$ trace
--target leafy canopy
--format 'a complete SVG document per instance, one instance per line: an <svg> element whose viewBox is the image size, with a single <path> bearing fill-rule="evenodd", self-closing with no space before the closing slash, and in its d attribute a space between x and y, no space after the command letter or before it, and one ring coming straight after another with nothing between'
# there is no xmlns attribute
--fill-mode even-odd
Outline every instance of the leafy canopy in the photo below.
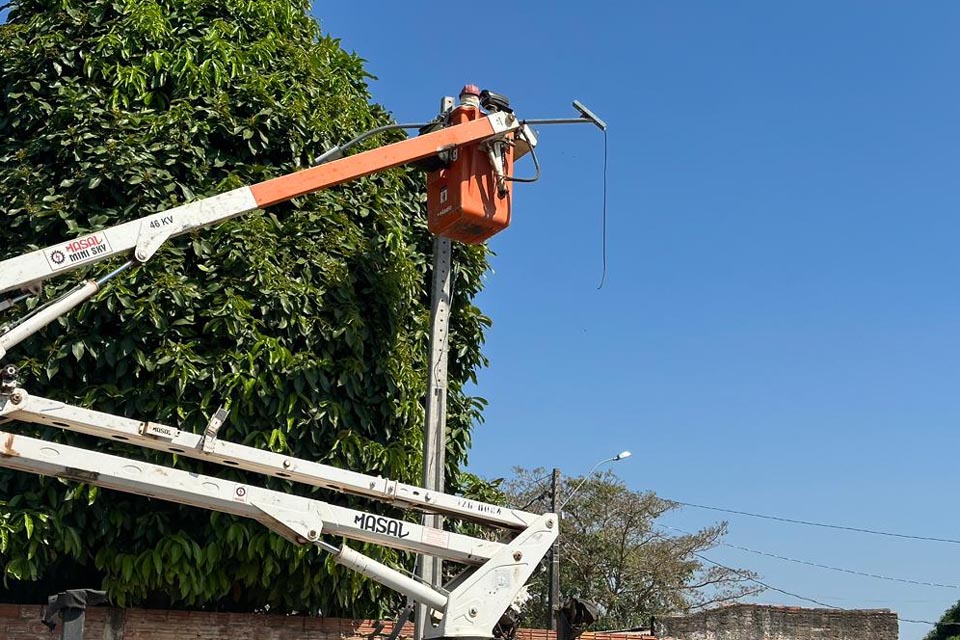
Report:
<svg viewBox="0 0 960 640"><path fill-rule="evenodd" d="M423 216L422 177L408 170L393 170L257 213L167 244L152 261L123 275L94 300L29 340L7 358L20 365L29 391L113 413L199 431L222 401L231 408L223 439L418 484L427 350L430 243ZM383 108L371 103L363 61L320 32L305 0L15 0L0 33L0 188L0 259L307 166L326 148L391 119ZM318 611L330 615L375 616L390 599L377 586L307 550L295 548L253 522L28 474L0 472L0 558L6 598L33 601L59 589L104 585L117 605L206 606L240 610ZM451 341L448 464L449 490L483 485L460 471L483 402L462 390L484 361L480 348L488 321L472 303L487 265L484 249L457 247ZM47 429L43 437L261 484L264 478ZM339 502L345 498L272 478L267 486ZM40 300L50 300L76 283L77 275L46 284ZM391 564L404 560L390 550L366 549ZM85 276L105 274L115 263L90 267ZM39 429L17 424L14 429L34 435ZM397 139L381 136L369 147Z"/></svg>
<svg viewBox="0 0 960 640"><path fill-rule="evenodd" d="M947 609L938 621L935 627L925 636L925 640L960 640L960 602L958 602L951 607Z"/></svg>
<svg viewBox="0 0 960 640"><path fill-rule="evenodd" d="M562 507L560 536L558 542L560 561L560 604L572 596L595 603L601 613L594 629L618 629L642 627L649 624L651 616L689 612L761 592L751 572L706 564L697 555L715 546L727 529L724 522L693 533L677 535L658 524L655 520L678 506L649 492L630 491L612 472L585 477L563 477L558 488L558 504ZM549 471L517 468L513 477L502 486L511 505L532 510L549 510ZM546 623L549 582L545 571L530 584L530 596L525 613L529 624Z"/></svg>

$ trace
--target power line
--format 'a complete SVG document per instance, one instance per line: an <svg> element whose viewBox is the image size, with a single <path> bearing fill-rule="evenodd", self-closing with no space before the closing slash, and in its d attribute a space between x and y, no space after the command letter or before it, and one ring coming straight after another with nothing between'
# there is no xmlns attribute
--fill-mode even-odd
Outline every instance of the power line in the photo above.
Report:
<svg viewBox="0 0 960 640"><path fill-rule="evenodd" d="M790 562L843 573L876 579L908 584L934 587L950 589L960 589L960 586L894 577L870 573L844 568L831 566L752 549L729 543L725 543L721 542L722 545L728 547L756 554Z"/></svg>
<svg viewBox="0 0 960 640"><path fill-rule="evenodd" d="M533 503L546 498L549 493L549 488L544 488L542 492L534 497L523 506L518 509L521 510L525 510L530 507ZM530 486L531 484L534 488L545 480L552 477L552 470L551 472L541 477L528 482Z"/></svg>
<svg viewBox="0 0 960 640"><path fill-rule="evenodd" d="M839 611L848 611L846 609L775 587L743 572L714 561L698 553L694 552L691 554L703 561L732 572L767 589L804 601L827 608ZM937 626L939 623L923 620L902 618L897 616L899 622Z"/></svg>
<svg viewBox="0 0 960 640"><path fill-rule="evenodd" d="M865 577L908 584L953 589L960 589L960 586L923 581L892 577L878 574L874 574L845 568L837 567L789 557L745 547L721 541L717 544L727 547L759 555L808 566ZM657 525L663 528L670 529L688 535L693 535L691 532L665 525Z"/></svg>
<svg viewBox="0 0 960 640"><path fill-rule="evenodd" d="M822 602L818 600L780 589L751 576L742 571L735 569L714 561L696 552L691 554L703 561L732 572L767 589L801 600L831 609L842 610L842 608L837 606Z"/></svg>
<svg viewBox="0 0 960 640"><path fill-rule="evenodd" d="M794 524L840 530L906 539L955 544L960 544L960 540L956 539L914 535L833 524L816 522L762 514L684 502L667 498L667 501L684 506L745 516Z"/></svg>
<svg viewBox="0 0 960 640"><path fill-rule="evenodd" d="M804 596L773 586L754 577L744 572L725 565L710 559L697 552L691 552L692 555L703 561L713 565L727 570L739 576L748 581L753 582L767 589L807 602L828 608L840 611L849 611L849 609L830 604L808 597ZM936 626L942 624L940 623L915 619L903 618L897 615L898 622ZM664 525L658 525L662 527L671 528ZM661 538L663 537L658 534L653 534Z"/></svg>
<svg viewBox="0 0 960 640"><path fill-rule="evenodd" d="M548 490L544 490L544 491L534 497L523 506L518 509L524 511L530 507L534 503L544 499L548 496Z"/></svg>
<svg viewBox="0 0 960 640"><path fill-rule="evenodd" d="M773 586L742 570L735 569L710 559L695 551L689 552L694 556L705 562L733 573L748 581L752 582L770 590L804 601L828 608L842 610L842 608L837 606L825 603L818 600L787 591ZM654 533L654 535L669 542L671 539L665 538L661 534ZM665 525L658 525L664 528Z"/></svg>

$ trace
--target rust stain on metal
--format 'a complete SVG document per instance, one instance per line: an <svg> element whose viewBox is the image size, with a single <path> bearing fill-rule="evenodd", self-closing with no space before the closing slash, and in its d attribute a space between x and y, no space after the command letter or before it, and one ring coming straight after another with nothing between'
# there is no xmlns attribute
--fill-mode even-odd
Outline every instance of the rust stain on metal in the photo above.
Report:
<svg viewBox="0 0 960 640"><path fill-rule="evenodd" d="M13 434L7 434L5 438L3 448L1 453L0 451L0 456L7 457L15 457L20 455L13 447L15 435Z"/></svg>
<svg viewBox="0 0 960 640"><path fill-rule="evenodd" d="M100 473L91 471L69 467L65 467L63 471L56 474L59 477L66 479L74 480L79 482L94 483L99 479Z"/></svg>

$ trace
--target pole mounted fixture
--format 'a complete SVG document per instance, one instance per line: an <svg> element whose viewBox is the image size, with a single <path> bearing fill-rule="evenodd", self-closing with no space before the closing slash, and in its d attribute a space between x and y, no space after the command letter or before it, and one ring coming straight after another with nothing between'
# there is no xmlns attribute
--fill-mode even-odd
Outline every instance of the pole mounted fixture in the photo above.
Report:
<svg viewBox="0 0 960 640"><path fill-rule="evenodd" d="M579 491L587 481L595 470L605 463L616 462L629 457L633 454L629 450L625 450L614 456L597 462L583 478L576 488L571 493L561 505L558 513L562 512L564 508L569 502Z"/></svg>
<svg viewBox="0 0 960 640"><path fill-rule="evenodd" d="M603 120L598 117L589 109L578 100L574 100L572 105L582 116L578 118L561 118L539 119L526 119L521 122L526 125L543 125L566 124L593 124L602 131L606 131L607 125Z"/></svg>
<svg viewBox="0 0 960 640"><path fill-rule="evenodd" d="M588 120L604 131L606 130L607 126L605 122L598 117L589 109L578 100L574 100L572 104L574 108L578 110L581 113L582 117Z"/></svg>

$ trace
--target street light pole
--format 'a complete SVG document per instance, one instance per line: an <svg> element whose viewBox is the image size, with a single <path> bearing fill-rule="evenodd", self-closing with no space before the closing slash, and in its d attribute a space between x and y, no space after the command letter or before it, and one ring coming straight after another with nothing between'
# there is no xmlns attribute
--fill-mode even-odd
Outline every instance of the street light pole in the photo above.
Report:
<svg viewBox="0 0 960 640"><path fill-rule="evenodd" d="M548 602L546 628L557 631L557 622L556 613L559 607L559 568L560 570L559 540L553 544L550 553ZM556 513L559 521L560 516L557 512L558 502L558 494L560 482L560 471L557 467L552 470L551 487L551 512Z"/></svg>
<svg viewBox="0 0 960 640"><path fill-rule="evenodd" d="M557 640L567 640L563 636L568 635L569 630L566 625L560 625L558 620L560 606L559 602L560 594L560 563L559 548L560 538L558 538L551 550L551 562L549 566L549 574L550 582L548 594L548 628L557 632ZM562 510L583 486L597 468L606 463L620 461L633 455L630 451L625 450L613 457L602 460L595 464L561 505L557 507L560 478L560 472L558 468L553 468L551 484L551 511L556 514L559 523L562 517ZM561 526L561 537L563 531Z"/></svg>

